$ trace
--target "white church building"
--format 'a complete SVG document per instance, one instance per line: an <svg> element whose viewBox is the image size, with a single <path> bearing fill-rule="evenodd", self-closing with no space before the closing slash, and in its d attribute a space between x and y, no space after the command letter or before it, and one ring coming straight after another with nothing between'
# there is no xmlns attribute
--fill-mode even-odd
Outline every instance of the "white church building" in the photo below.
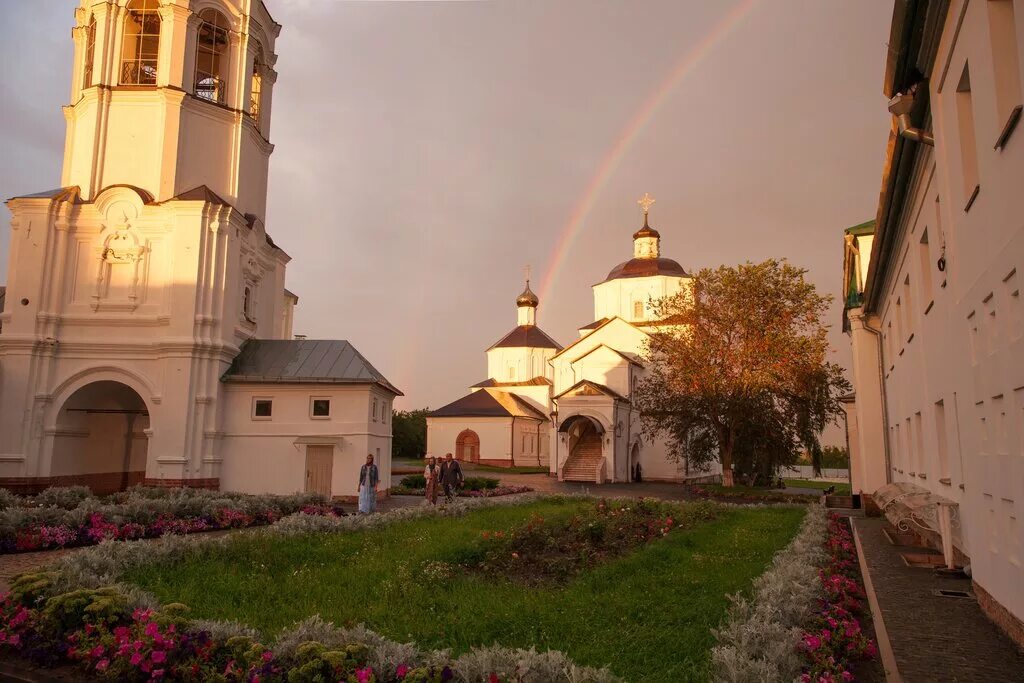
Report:
<svg viewBox="0 0 1024 683"><path fill-rule="evenodd" d="M504 465L541 465L562 480L600 483L642 480L689 481L718 476L721 467L692 472L685 457L673 458L664 440L647 438L641 432L640 415L630 398L645 371L643 355L646 340L663 322L655 318L651 302L675 295L686 288L691 278L677 261L660 256L660 233L648 225L648 210L653 199L646 195L640 202L644 210L644 225L633 236L633 257L614 267L603 281L593 286L595 321L578 329L579 337L563 348L535 324L539 300L529 287L517 298L518 326L487 351L489 379L471 387L471 393L428 415L428 452L436 456L451 452L463 460Z"/></svg>
<svg viewBox="0 0 1024 683"><path fill-rule="evenodd" d="M269 237L265 222L276 39L280 29L261 0L83 0L75 13L73 72L60 189L15 197L6 203L12 213L7 282L0 315L0 486L30 492L51 485L86 484L102 494L134 484L209 487L235 491L285 493L310 490L337 497L356 496L358 469L368 453L377 456L385 488L390 480L391 402L401 393L347 341L292 340L292 316L298 298L284 287L289 256Z"/></svg>

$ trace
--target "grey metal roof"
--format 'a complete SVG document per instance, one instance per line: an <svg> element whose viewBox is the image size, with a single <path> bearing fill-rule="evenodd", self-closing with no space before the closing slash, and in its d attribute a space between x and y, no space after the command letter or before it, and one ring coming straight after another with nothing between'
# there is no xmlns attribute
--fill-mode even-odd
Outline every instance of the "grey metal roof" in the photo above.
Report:
<svg viewBox="0 0 1024 683"><path fill-rule="evenodd" d="M396 388L360 354L350 342L343 340L262 340L252 339L244 343L239 354L221 380L228 382L350 384L376 384L397 395L404 395Z"/></svg>

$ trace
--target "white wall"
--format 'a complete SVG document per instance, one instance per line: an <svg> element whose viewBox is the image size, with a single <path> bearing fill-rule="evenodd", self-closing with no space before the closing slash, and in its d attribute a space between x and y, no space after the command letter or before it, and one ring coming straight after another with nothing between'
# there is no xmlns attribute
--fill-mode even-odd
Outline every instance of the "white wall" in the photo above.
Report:
<svg viewBox="0 0 1024 683"><path fill-rule="evenodd" d="M988 12L1002 3L951 2L929 87L936 147L921 146L913 186L902 210L898 243L885 279L872 286L884 286L877 322L884 332L884 377L892 463L889 474L894 481L910 481L960 503L965 551L971 556L973 580L1019 619L1024 619L1023 562L1024 554L1024 380L1024 314L1020 294L1024 265L1024 193L1020 192L1024 169L1024 126L1019 126L1003 149L993 149L1010 113L999 106L1001 91L996 88L996 70L1013 65L1006 53L994 55ZM1024 8L1016 2L1017 82L1024 71ZM970 104L956 89L965 65L970 63ZM947 267L944 273L935 268L944 244ZM971 132L976 140L975 149L964 148ZM978 165L975 179L967 169L973 159ZM979 189L974 203L967 207L976 183ZM865 393L857 386L858 405ZM965 112L974 115L970 126Z"/></svg>
<svg viewBox="0 0 1024 683"><path fill-rule="evenodd" d="M305 489L305 449L307 445L330 445L334 447L332 495L340 497L358 496L358 472L368 453L374 454L380 471L381 490L390 487L391 467L391 421L390 394L376 387L308 384L258 384L226 383L224 389L225 412L222 433L221 489L254 493L294 493ZM272 417L268 420L252 417L252 405L255 398L273 399ZM331 416L327 419L311 417L311 398L331 399ZM371 408L374 397L379 401L377 421L372 420Z"/></svg>
<svg viewBox="0 0 1024 683"><path fill-rule="evenodd" d="M679 292L687 280L679 277L659 275L655 276L617 279L594 285L594 308L595 320L617 316L629 321L650 320L655 318L649 304L651 300L673 296ZM634 305L637 301L643 303L643 315L639 318L634 315Z"/></svg>

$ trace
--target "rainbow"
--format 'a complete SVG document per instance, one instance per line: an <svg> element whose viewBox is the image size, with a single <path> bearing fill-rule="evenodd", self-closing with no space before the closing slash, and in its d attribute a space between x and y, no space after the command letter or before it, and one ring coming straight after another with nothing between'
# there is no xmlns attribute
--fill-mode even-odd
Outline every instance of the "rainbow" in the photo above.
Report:
<svg viewBox="0 0 1024 683"><path fill-rule="evenodd" d="M569 220L557 239L555 248L542 278L538 293L541 301L545 301L550 291L571 247L580 234L583 222L590 212L597 198L634 142L666 100L680 84L711 51L725 37L759 4L760 0L743 0L730 10L712 29L710 33L683 55L661 83L625 125L615 143L608 151L571 213Z"/></svg>

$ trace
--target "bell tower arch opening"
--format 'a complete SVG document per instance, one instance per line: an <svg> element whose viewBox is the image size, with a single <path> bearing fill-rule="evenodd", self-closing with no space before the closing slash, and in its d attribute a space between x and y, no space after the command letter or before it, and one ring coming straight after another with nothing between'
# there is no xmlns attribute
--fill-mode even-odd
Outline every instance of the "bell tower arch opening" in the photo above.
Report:
<svg viewBox="0 0 1024 683"><path fill-rule="evenodd" d="M145 476L148 446L149 412L145 402L135 390L123 383L110 380L100 380L79 388L66 399L58 412L53 437L50 475L59 485L72 483L88 485L96 494L112 493L142 482Z"/></svg>

